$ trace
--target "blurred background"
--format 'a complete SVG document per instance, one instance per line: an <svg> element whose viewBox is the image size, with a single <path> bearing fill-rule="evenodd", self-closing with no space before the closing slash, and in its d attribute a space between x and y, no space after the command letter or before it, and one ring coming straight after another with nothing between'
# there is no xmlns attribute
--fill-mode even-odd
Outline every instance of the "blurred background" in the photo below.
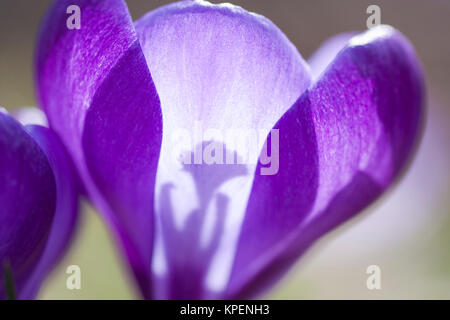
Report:
<svg viewBox="0 0 450 320"><path fill-rule="evenodd" d="M340 32L365 30L368 16L366 9L371 3L381 6L381 23L391 25L403 32L413 43L424 66L427 76L427 120L422 142L410 169L398 185L379 202L353 220L324 237L297 264L279 285L264 298L280 299L450 299L450 196L449 192L450 124L450 0L398 0L394 1L332 0L301 1L297 0L235 0L233 3L268 17L287 35L306 60L328 37ZM45 283L38 298L45 299L132 299L138 296L119 253L114 247L114 242L101 217L85 202L78 234L69 252ZM36 105L33 78L33 49L39 22L50 0L0 0L0 105L10 110L20 107ZM171 1L141 0L128 0L129 9L135 20L147 12ZM66 290L66 267L73 264L80 265L82 273L82 290ZM381 290L368 290L366 286L366 270L369 265L378 265L381 269Z"/></svg>

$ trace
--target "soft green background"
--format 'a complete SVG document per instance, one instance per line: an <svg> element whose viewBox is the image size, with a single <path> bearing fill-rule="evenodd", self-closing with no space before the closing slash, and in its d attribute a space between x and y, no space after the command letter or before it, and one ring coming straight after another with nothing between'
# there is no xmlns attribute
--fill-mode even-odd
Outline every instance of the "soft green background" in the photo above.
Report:
<svg viewBox="0 0 450 320"><path fill-rule="evenodd" d="M308 57L326 38L338 32L365 29L366 9L369 4L379 4L382 10L382 22L395 26L410 38L417 50L427 72L429 114L425 138L410 171L396 189L365 214L328 235L317 244L267 297L287 299L308 298L354 298L358 299L377 298L450 298L450 256L449 149L450 55L448 35L450 28L450 1L443 0L425 1L414 0L392 1L329 0L311 1L291 1L251 0L234 2L249 10L265 15L276 23L297 46L304 57ZM39 298L46 299L125 299L138 297L124 264L105 225L96 212L85 203L78 234L69 252L44 285ZM32 64L34 41L38 23L49 1L43 0L1 0L0 5L0 104L9 109L35 104L33 88ZM372 264L378 264L382 270L382 290L372 292L366 288L366 267ZM67 265L78 264L82 271L82 290L70 291L65 287ZM131 14L136 19L148 11L169 1L128 0Z"/></svg>

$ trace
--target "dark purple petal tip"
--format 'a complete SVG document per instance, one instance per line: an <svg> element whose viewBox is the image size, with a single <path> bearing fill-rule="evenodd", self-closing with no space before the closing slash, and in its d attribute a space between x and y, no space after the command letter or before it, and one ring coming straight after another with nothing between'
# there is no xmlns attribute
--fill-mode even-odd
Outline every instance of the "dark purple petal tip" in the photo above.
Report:
<svg viewBox="0 0 450 320"><path fill-rule="evenodd" d="M36 266L46 245L56 207L56 190L55 179L51 167L45 154L33 139L16 120L4 113L0 112L0 238L0 297L5 297L4 268L8 265L18 294L19 293Z"/></svg>
<svg viewBox="0 0 450 320"><path fill-rule="evenodd" d="M67 249L74 232L74 227L78 214L78 200L79 188L75 172L70 158L56 135L48 129L37 125L23 126L6 113L0 112L0 174L0 264L0 297L8 299L12 289L17 299L34 299L45 278L54 267ZM8 273L6 278L4 272Z"/></svg>
<svg viewBox="0 0 450 320"><path fill-rule="evenodd" d="M66 150L55 133L44 127L36 125L31 125L24 127L40 146L46 155L54 174L56 185L56 203L55 214L53 219L50 233L43 253L37 266L30 277L27 281L27 285L21 290L19 298L24 299L30 299L35 298L42 283L42 282L48 274L57 264L67 250L75 234L78 217L79 202L78 198L80 191L79 184L75 169L69 156Z"/></svg>

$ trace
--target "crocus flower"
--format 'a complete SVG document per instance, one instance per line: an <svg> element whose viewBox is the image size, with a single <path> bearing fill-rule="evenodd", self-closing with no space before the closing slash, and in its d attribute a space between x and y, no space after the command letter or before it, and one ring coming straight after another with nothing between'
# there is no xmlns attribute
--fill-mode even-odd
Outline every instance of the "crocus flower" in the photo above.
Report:
<svg viewBox="0 0 450 320"><path fill-rule="evenodd" d="M0 261L1 265L0 298L8 298L31 299L35 297L42 282L62 256L70 241L77 217L78 201L77 185L70 158L57 136L47 128L36 125L23 126L3 110L0 114L0 236Z"/></svg>
<svg viewBox="0 0 450 320"><path fill-rule="evenodd" d="M66 8L75 2L62 0L54 3L45 17L38 40L36 65L38 94L51 128L59 134L73 158L88 195L115 232L145 298L249 298L259 294L273 283L322 235L352 217L373 202L390 187L405 167L417 142L420 130L424 87L421 67L410 43L401 33L388 26L378 26L350 39L335 58L334 53L320 61L331 61L313 80L310 67L283 33L267 19L230 4L214 5L204 1L181 1L155 10L133 23L124 1L75 1L81 10L81 29L66 28ZM263 132L265 137L254 143L258 153L242 154L243 150L227 143L221 133L229 129ZM224 155L232 154L236 163L222 162ZM205 154L210 157L206 164L201 157Z"/></svg>

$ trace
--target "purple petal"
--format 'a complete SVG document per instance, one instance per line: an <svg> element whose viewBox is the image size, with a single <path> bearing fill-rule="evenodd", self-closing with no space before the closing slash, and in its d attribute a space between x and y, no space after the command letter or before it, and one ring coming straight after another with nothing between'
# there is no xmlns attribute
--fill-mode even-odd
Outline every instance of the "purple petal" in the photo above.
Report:
<svg viewBox="0 0 450 320"><path fill-rule="evenodd" d="M341 52L322 76L281 119L276 126L280 131L280 172L273 176L256 176L249 202L228 290L228 297L247 297L255 294L273 282L287 268L318 238L328 231L352 217L373 202L391 185L405 166L418 140L423 111L424 77L418 60L410 43L398 32L387 26L379 26L351 39L348 46Z"/></svg>
<svg viewBox="0 0 450 320"><path fill-rule="evenodd" d="M25 128L38 143L47 156L55 178L56 186L56 208L49 237L42 256L32 275L27 281L26 286L20 291L20 299L31 299L35 297L41 284L45 277L53 268L61 258L66 250L74 234L78 213L78 195L77 180L71 160L68 156L67 152L56 135L48 129L40 126L31 125Z"/></svg>
<svg viewBox="0 0 450 320"><path fill-rule="evenodd" d="M158 97L138 44L115 67L99 89L87 115L83 137L83 145L86 163L93 179L112 210L114 222L119 228L118 232L145 297L150 297L149 277L153 243L153 204L155 181L162 135L161 114Z"/></svg>
<svg viewBox="0 0 450 320"><path fill-rule="evenodd" d="M158 97L138 41L132 21L125 3L119 0L103 1L85 1L76 2L81 9L81 30L69 30L66 26L66 10L72 1L57 1L49 11L40 33L37 51L37 68L38 90L41 103L49 119L50 127L59 134L73 159L90 197L116 231L145 296L149 296L149 274L152 251L152 220L154 180L161 136L161 117Z"/></svg>
<svg viewBox="0 0 450 320"><path fill-rule="evenodd" d="M232 5L213 5L205 1L183 1L163 7L148 14L136 22L136 30L161 101L164 127L163 140L156 182L156 202L157 228L153 269L156 282L155 295L159 298L207 298L213 296L211 291L219 291L224 273L221 269L231 267L233 253L232 244L237 237L253 178L254 165L246 165L256 161L267 134L281 116L309 86L310 76L305 62L296 49L283 33L267 19ZM225 134L229 129L263 131L263 138L252 146L257 152L250 156L247 163L240 165L230 165L198 163L191 164L181 163L179 156L190 156L200 149L200 154L215 142L224 150ZM226 145L226 152L237 152L239 158L243 156L235 146Z"/></svg>
<svg viewBox="0 0 450 320"><path fill-rule="evenodd" d="M16 120L0 111L0 246L0 264L2 277L0 279L0 298L5 296L5 289L3 281L4 264L10 264L16 287L16 291L20 293L25 281L35 268L45 247L55 210L56 195L55 180L49 163L44 153L38 145Z"/></svg>
<svg viewBox="0 0 450 320"><path fill-rule="evenodd" d="M339 52L346 46L351 38L358 34L355 32L348 32L335 35L325 41L314 53L307 61L310 68L313 79L316 80L321 75L334 59Z"/></svg>
<svg viewBox="0 0 450 320"><path fill-rule="evenodd" d="M214 5L204 1L183 1L162 7L144 16L136 22L137 33L160 98L163 112L165 130L186 128L191 130L196 121L201 121L202 129L212 128L219 129L231 127L242 128L255 127L269 131L279 118L305 90L310 84L309 70L297 50L281 31L267 19L230 4L222 5Z"/></svg>

